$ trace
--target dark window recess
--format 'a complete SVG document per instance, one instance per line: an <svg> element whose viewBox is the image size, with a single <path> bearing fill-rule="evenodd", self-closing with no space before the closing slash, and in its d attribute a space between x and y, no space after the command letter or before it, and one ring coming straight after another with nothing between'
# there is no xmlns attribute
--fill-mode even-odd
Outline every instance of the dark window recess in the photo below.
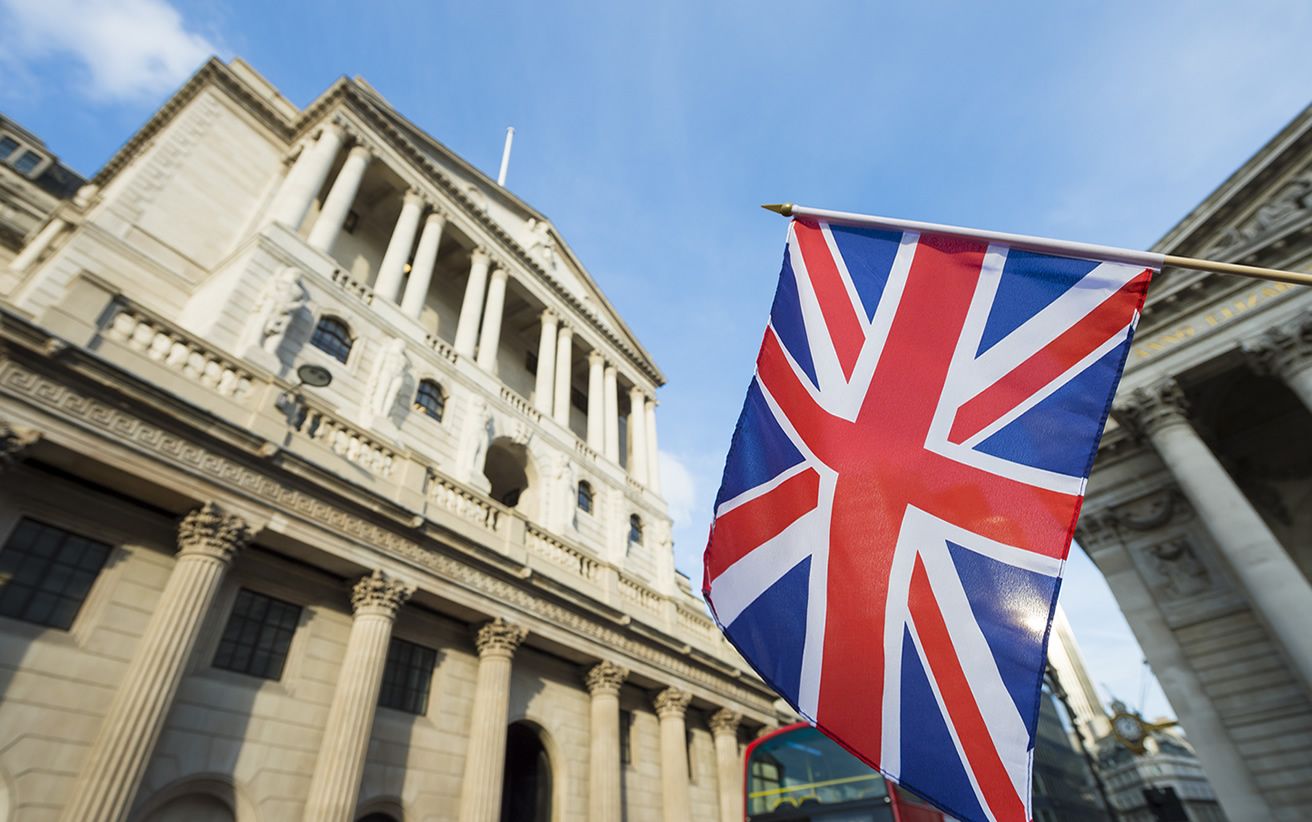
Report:
<svg viewBox="0 0 1312 822"><path fill-rule="evenodd" d="M343 222L343 231L347 233L354 233L359 223L360 216L355 210L350 210Z"/></svg>
<svg viewBox="0 0 1312 822"><path fill-rule="evenodd" d="M525 352L525 368L530 373L536 375L538 367L538 357L535 351L529 350Z"/></svg>
<svg viewBox="0 0 1312 822"><path fill-rule="evenodd" d="M586 513L592 513L594 500L593 495L593 490L589 482L584 481L580 481L578 485L578 497L577 502L578 508Z"/></svg>
<svg viewBox="0 0 1312 822"><path fill-rule="evenodd" d="M41 155L29 150L24 152L13 164L15 170L24 175L29 175L40 163L43 159Z"/></svg>
<svg viewBox="0 0 1312 822"><path fill-rule="evenodd" d="M629 765L633 762L632 753L631 734L632 730L633 716L632 712L627 710L621 710L620 715L619 733L620 753L620 757L622 765Z"/></svg>
<svg viewBox="0 0 1312 822"><path fill-rule="evenodd" d="M641 544L643 540L643 525L641 519L636 513L630 516L630 527L628 537L629 544Z"/></svg>
<svg viewBox="0 0 1312 822"><path fill-rule="evenodd" d="M440 422L443 417L445 402L445 397L440 386L432 380L422 380L419 385L414 402L415 410L421 411L435 420Z"/></svg>
<svg viewBox="0 0 1312 822"><path fill-rule="evenodd" d="M317 324L310 341L313 346L325 352L342 363L346 363L353 345L349 329L345 323L333 317L324 317Z"/></svg>
<svg viewBox="0 0 1312 822"><path fill-rule="evenodd" d="M280 680L290 643L300 619L301 607L242 588L238 594L213 662L214 667L273 680Z"/></svg>
<svg viewBox="0 0 1312 822"><path fill-rule="evenodd" d="M430 686L436 659L436 651L423 646L394 638L390 642L379 698L379 705L422 716L427 710Z"/></svg>
<svg viewBox="0 0 1312 822"><path fill-rule="evenodd" d="M585 394L578 388L571 388L570 395L571 405L578 410L587 412L587 399Z"/></svg>
<svg viewBox="0 0 1312 822"><path fill-rule="evenodd" d="M93 583L107 560L112 547L24 517L18 523L0 554L0 615L65 630L70 628Z"/></svg>
<svg viewBox="0 0 1312 822"><path fill-rule="evenodd" d="M18 148L19 144L14 138L6 135L0 139L0 160L6 159Z"/></svg>

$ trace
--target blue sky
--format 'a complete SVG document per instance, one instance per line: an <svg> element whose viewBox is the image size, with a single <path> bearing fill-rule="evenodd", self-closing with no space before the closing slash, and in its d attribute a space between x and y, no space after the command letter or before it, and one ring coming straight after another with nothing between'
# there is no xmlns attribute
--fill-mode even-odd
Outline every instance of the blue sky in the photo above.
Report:
<svg viewBox="0 0 1312 822"><path fill-rule="evenodd" d="M695 579L722 461L752 366L777 275L785 223L755 206L780 200L1133 247L1149 246L1310 101L1312 5L1303 0L1259 2L911 3L630 3L266 2L124 0L0 0L0 109L38 133L72 166L90 175L209 53L243 56L300 106L342 74L361 74L407 116L481 168L495 175L505 126L518 130L507 186L551 217L671 380L660 396L659 427L680 566ZM1137 705L1143 680L1138 649L1095 568L1076 555L1061 595L1098 682ZM1149 715L1170 712L1154 682L1143 705Z"/></svg>

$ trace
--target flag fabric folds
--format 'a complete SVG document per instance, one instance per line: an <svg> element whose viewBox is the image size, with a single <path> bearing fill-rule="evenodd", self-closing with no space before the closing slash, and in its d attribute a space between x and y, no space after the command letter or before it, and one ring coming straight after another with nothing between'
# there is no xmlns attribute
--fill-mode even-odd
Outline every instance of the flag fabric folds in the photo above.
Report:
<svg viewBox="0 0 1312 822"><path fill-rule="evenodd" d="M802 218L790 222L781 276L753 378L732 440L705 555L704 593L723 632L761 676L802 715L867 763L963 820L1030 820L1031 768L1048 630L1088 475L1153 270L1140 265L1042 254L952 235L880 230Z"/></svg>

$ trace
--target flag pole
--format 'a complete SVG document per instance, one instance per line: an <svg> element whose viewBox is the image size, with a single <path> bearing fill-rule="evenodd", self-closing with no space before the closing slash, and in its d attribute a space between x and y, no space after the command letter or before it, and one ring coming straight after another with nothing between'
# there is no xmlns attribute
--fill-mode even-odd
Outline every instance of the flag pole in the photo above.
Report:
<svg viewBox="0 0 1312 822"><path fill-rule="evenodd" d="M903 231L915 231L946 234L1002 243L1032 251L1069 256L1100 259L1159 268L1166 266L1242 276L1301 285L1312 285L1312 273L1297 272L1106 246L1063 241L1046 238L838 211L819 209L785 203L761 205L764 209L789 217L809 217L832 222Z"/></svg>

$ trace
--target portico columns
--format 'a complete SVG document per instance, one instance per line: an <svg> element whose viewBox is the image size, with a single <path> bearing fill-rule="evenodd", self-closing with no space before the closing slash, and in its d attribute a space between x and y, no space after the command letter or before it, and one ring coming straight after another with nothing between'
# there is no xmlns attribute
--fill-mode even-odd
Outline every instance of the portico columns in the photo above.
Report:
<svg viewBox="0 0 1312 822"><path fill-rule="evenodd" d="M534 407L540 412L548 415L552 414L555 388L554 383L556 345L556 339L558 323L556 315L549 307L542 311L540 321L541 326L534 394Z"/></svg>
<svg viewBox="0 0 1312 822"><path fill-rule="evenodd" d="M269 210L269 220L283 224L296 232L307 213L315 195L323 185L344 141L344 132L340 126L329 122L323 129L314 143L304 148L281 185Z"/></svg>
<svg viewBox="0 0 1312 822"><path fill-rule="evenodd" d="M658 693L654 700L654 705L659 718L660 732L663 819L667 822L686 822L691 814L685 716L692 695L675 688L668 688Z"/></svg>
<svg viewBox="0 0 1312 822"><path fill-rule="evenodd" d="M324 202L323 207L308 237L308 245L325 253L330 253L353 203L371 157L370 150L360 144L351 149Z"/></svg>
<svg viewBox="0 0 1312 822"><path fill-rule="evenodd" d="M571 403L570 392L572 381L572 339L573 331L570 326L562 324L558 331L555 376L554 419L565 427L569 428Z"/></svg>
<svg viewBox="0 0 1312 822"><path fill-rule="evenodd" d="M721 822L740 822L743 818L741 774L742 770L738 752L738 727L741 720L741 715L725 707L710 717L709 722L713 737L716 755L717 779Z"/></svg>
<svg viewBox="0 0 1312 822"><path fill-rule="evenodd" d="M402 311L409 316L416 319L420 317L425 304L438 253L441 238L446 222L445 214L435 209L426 217L415 254L411 272L407 280L401 305Z"/></svg>
<svg viewBox="0 0 1312 822"><path fill-rule="evenodd" d="M460 822L499 822L507 731L507 720L512 656L527 634L525 629L498 618L481 626L475 637L479 661L461 793L459 815Z"/></svg>
<svg viewBox="0 0 1312 822"><path fill-rule="evenodd" d="M1244 348L1257 372L1277 376L1284 380L1309 410L1312 410L1312 312L1308 312L1285 324L1272 329L1262 337L1245 344Z"/></svg>
<svg viewBox="0 0 1312 822"><path fill-rule="evenodd" d="M645 397L640 387L635 386L630 389L630 400L629 427L630 439L628 444L629 456L629 473L637 482L645 484L647 480L647 446L645 430L646 426Z"/></svg>
<svg viewBox="0 0 1312 822"><path fill-rule="evenodd" d="M62 818L71 822L90 820L112 822L125 818L163 726L203 620L234 557L251 539L247 523L238 516L226 514L212 502L184 517L178 529L178 555L165 587L89 752Z"/></svg>
<svg viewBox="0 0 1312 822"><path fill-rule="evenodd" d="M645 409L645 431L647 442L647 454L648 487L655 494L660 494L659 452L656 433L655 416L656 400L648 398L646 402Z"/></svg>
<svg viewBox="0 0 1312 822"><path fill-rule="evenodd" d="M404 267L410 255L418 225L424 206L423 198L418 191L411 189L404 194L403 204L395 225L373 286L375 294L391 302L397 302L404 273Z"/></svg>
<svg viewBox="0 0 1312 822"><path fill-rule="evenodd" d="M603 374L604 398L604 455L609 459L618 463L619 459L618 420L618 400L617 369L612 364L606 364Z"/></svg>
<svg viewBox="0 0 1312 822"><path fill-rule="evenodd" d="M309 822L351 822L355 819L356 805L396 612L414 589L375 570L372 575L358 580L352 594L354 618L309 792L304 817Z"/></svg>
<svg viewBox="0 0 1312 822"><path fill-rule="evenodd" d="M499 265L493 270L488 290L486 304L481 327L477 360L477 364L490 373L496 374L497 358L507 284L508 272Z"/></svg>
<svg viewBox="0 0 1312 822"><path fill-rule="evenodd" d="M1308 630L1308 614L1312 612L1312 587L1257 512L1187 420L1187 401L1176 383L1168 380L1150 389L1139 389L1117 407L1118 416L1146 435L1191 504L1227 558L1252 603L1300 673L1305 684L1312 686L1312 630Z"/></svg>
<svg viewBox="0 0 1312 822"><path fill-rule="evenodd" d="M455 351L469 357L473 356L478 334L478 327L487 285L487 272L490 258L484 249L476 248L471 253L471 263L470 272L463 299L455 337Z"/></svg>
<svg viewBox="0 0 1312 822"><path fill-rule="evenodd" d="M622 819L621 784L619 693L623 682L628 677L628 670L607 660L589 668L584 680L591 697L590 725L589 818L592 822L609 822Z"/></svg>
<svg viewBox="0 0 1312 822"><path fill-rule="evenodd" d="M604 358L600 352L593 350L588 355L589 370L587 404L587 445L599 454L603 450L604 428L605 424L603 376Z"/></svg>

